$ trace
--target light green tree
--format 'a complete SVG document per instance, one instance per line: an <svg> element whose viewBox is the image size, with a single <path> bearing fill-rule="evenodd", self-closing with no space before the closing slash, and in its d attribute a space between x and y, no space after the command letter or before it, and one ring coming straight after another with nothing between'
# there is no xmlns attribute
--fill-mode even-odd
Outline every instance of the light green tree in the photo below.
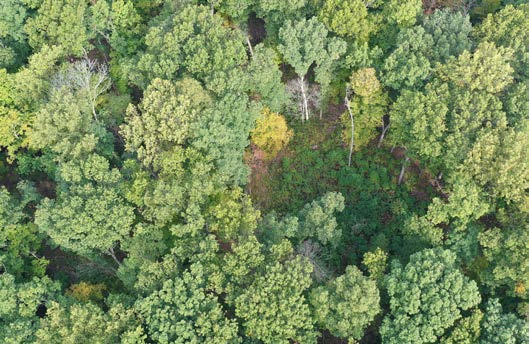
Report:
<svg viewBox="0 0 529 344"><path fill-rule="evenodd" d="M61 45L64 49L66 54L71 54L75 56L82 56L85 50L89 50L90 46L89 40L93 37L93 33L88 26L88 2L83 0L76 0L72 1L66 0L44 0L40 4L37 10L36 16L28 19L25 26L30 45L37 51L44 45Z"/></svg>
<svg viewBox="0 0 529 344"><path fill-rule="evenodd" d="M29 143L32 148L52 151L60 161L67 161L75 159L80 159L93 152L109 156L112 150L112 137L101 122L96 121L92 114L89 99L82 94L71 92L67 87L61 87L52 93L50 101L36 114L29 136Z"/></svg>
<svg viewBox="0 0 529 344"><path fill-rule="evenodd" d="M512 63L518 74L527 78L527 68L529 61L529 41L528 37L529 33L524 28L528 25L529 19L529 4L521 4L517 6L507 5L498 12L488 15L476 29L475 35L479 40L494 43L498 46L509 48L513 50L515 57Z"/></svg>
<svg viewBox="0 0 529 344"><path fill-rule="evenodd" d="M60 284L51 280L47 277L39 278L33 278L29 282L21 283L15 283L15 277L5 272L0 275L0 340L4 343L14 344L28 342L35 342L34 334L38 327L38 319L37 312L40 307L42 311L57 297L60 291Z"/></svg>
<svg viewBox="0 0 529 344"><path fill-rule="evenodd" d="M105 158L95 155L90 155L83 161L76 160L61 164L59 172L60 181L64 183L56 199L44 199L40 204L35 214L35 222L41 231L50 236L54 243L82 255L88 255L98 252L108 253L117 261L114 251L116 244L125 237L129 235L134 218L133 208L127 205L120 194L119 185L121 176L118 170L109 168L109 163Z"/></svg>
<svg viewBox="0 0 529 344"><path fill-rule="evenodd" d="M279 32L279 41L278 50L282 53L284 60L292 66L298 77L300 91L302 96L302 117L304 121L309 119L308 85L305 78L308 71L313 63L321 67L320 74L328 74L331 68L327 64L336 59L345 52L345 43L337 38L327 38L328 32L324 25L318 21L316 17L307 20L303 19L295 22L288 20Z"/></svg>
<svg viewBox="0 0 529 344"><path fill-rule="evenodd" d="M184 272L182 276L165 281L162 288L144 298L137 301L134 308L139 314L145 325L147 335L152 339L160 343L230 343L239 343L237 322L227 317L217 297L207 291L205 284L205 278L203 266L193 265L190 271Z"/></svg>
<svg viewBox="0 0 529 344"><path fill-rule="evenodd" d="M335 246L340 242L342 234L341 228L339 227L334 214L344 210L344 206L345 199L341 193L333 192L329 192L320 198L310 203L306 204L299 214L300 224L298 236L300 240L304 240L308 238L312 238L316 239L323 244L329 244Z"/></svg>
<svg viewBox="0 0 529 344"><path fill-rule="evenodd" d="M176 15L169 17L159 25L151 27L145 38L146 50L141 56L138 63L138 68L147 76L147 81L156 78L160 78L174 81L185 74L189 75L205 84L206 88L218 94L224 94L227 90L227 85L241 84L241 79L234 81L230 84L232 78L241 76L232 74L234 69L244 64L247 59L242 37L239 31L224 27L222 18L218 15L212 15L207 7L201 6L187 6ZM139 84L143 86L145 82Z"/></svg>
<svg viewBox="0 0 529 344"><path fill-rule="evenodd" d="M202 111L211 104L211 99L198 82L192 79L184 79L175 83L166 80L154 79L145 92L143 100L138 107L131 105L127 108L126 121L122 126L123 135L126 141L126 149L132 152L136 152L139 160L147 167L151 167L155 170L159 170L163 164L163 155L185 145L192 135L190 125L197 120Z"/></svg>
<svg viewBox="0 0 529 344"><path fill-rule="evenodd" d="M256 276L250 284L235 301L235 314L241 321L246 336L267 343L287 343L294 341L301 343L315 343L317 335L314 330L311 312L303 294L310 286L311 282L310 275L312 271L312 265L304 258L298 257L285 261L272 263L266 267L262 275Z"/></svg>
<svg viewBox="0 0 529 344"><path fill-rule="evenodd" d="M145 343L146 338L141 327L132 310L126 308L119 304L111 307L109 311L105 312L99 307L91 303L81 304L73 303L69 305L70 301L62 301L62 303L52 302L47 311L47 315L42 321L40 327L36 332L36 338L35 343L80 343L84 344L95 343L119 343L136 344Z"/></svg>
<svg viewBox="0 0 529 344"><path fill-rule="evenodd" d="M357 0L348 0L344 1L330 0L325 0L318 16L322 23L331 31L341 36L354 38L359 43L367 42L370 36L377 28L377 24L373 16L368 13L369 6L375 2L371 1Z"/></svg>
<svg viewBox="0 0 529 344"><path fill-rule="evenodd" d="M390 299L390 313L385 317L380 330L383 343L434 343L462 317L462 312L476 306L481 299L476 283L470 280L460 272L456 264L456 255L450 251L441 249L427 249L412 255L408 264L403 268L399 262L394 263L386 282L388 292Z"/></svg>
<svg viewBox="0 0 529 344"><path fill-rule="evenodd" d="M503 313L501 305L497 299L492 299L487 304L482 324L482 334L480 338L480 343L486 344L501 343L511 344L524 343L529 339L529 325L525 321L518 318L513 314L507 314Z"/></svg>
<svg viewBox="0 0 529 344"><path fill-rule="evenodd" d="M341 338L346 338L350 341L358 340L362 338L366 327L373 321L375 317L380 311L380 298L378 289L374 280L365 277L359 269L354 266L348 266L344 274L326 283L326 285L313 289L310 294L310 300L311 304L314 308L314 316L317 323L323 328L327 329L334 335Z"/></svg>

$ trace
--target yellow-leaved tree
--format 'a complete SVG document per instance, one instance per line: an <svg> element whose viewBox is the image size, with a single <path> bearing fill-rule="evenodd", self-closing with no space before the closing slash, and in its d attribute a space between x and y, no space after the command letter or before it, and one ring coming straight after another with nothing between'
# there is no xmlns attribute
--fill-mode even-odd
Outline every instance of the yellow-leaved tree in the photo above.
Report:
<svg viewBox="0 0 529 344"><path fill-rule="evenodd" d="M261 116L257 121L255 129L251 132L252 142L264 151L265 157L267 159L273 159L278 154L280 150L288 144L293 135L293 131L289 129L285 117L280 114L272 112L269 108L264 108Z"/></svg>

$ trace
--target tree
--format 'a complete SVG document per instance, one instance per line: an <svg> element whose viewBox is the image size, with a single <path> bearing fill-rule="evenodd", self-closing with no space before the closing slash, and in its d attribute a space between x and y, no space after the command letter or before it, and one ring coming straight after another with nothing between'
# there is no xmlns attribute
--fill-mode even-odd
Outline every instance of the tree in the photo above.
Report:
<svg viewBox="0 0 529 344"><path fill-rule="evenodd" d="M440 67L437 77L426 86L424 92L402 92L391 112L392 134L398 143L403 145L423 159L429 160L430 165L441 172L453 171L464 162L477 138L484 132L486 127L503 129L507 124L506 114L502 110L503 106L497 94L505 89L512 81L512 69L508 62L508 52L503 49L496 48L493 44L482 43L473 54L465 51L459 57ZM496 79L490 79L493 74Z"/></svg>
<svg viewBox="0 0 529 344"><path fill-rule="evenodd" d="M364 146L375 136L377 124L382 124L382 133L380 141L381 142L385 133L390 128L385 125L383 118L386 112L387 96L382 92L380 83L376 76L375 68L362 68L352 73L350 80L346 87L346 92L345 103L347 110L347 114L342 115L342 122L346 124L344 134L345 140L350 142L348 165L351 165L352 152Z"/></svg>
<svg viewBox="0 0 529 344"><path fill-rule="evenodd" d="M3 187L0 188L0 271L11 274L18 279L26 279L34 275L41 278L44 275L47 262L46 258L40 258L35 254L40 247L43 238L42 237L24 209L28 204L37 201L37 196L29 183L20 182L17 188L22 195L21 199L17 199L16 195L11 194Z"/></svg>
<svg viewBox="0 0 529 344"><path fill-rule="evenodd" d="M88 3L83 0L76 0L72 1L68 0L43 0L37 10L36 16L28 19L24 28L28 34L29 43L35 50L39 50L44 45L61 45L64 49L66 54L70 54L79 57L90 47L89 39L93 38L93 33L89 30L87 21L88 13Z"/></svg>
<svg viewBox="0 0 529 344"><path fill-rule="evenodd" d="M145 336L141 327L132 310L127 309L120 304L114 306L107 312L102 311L99 307L91 303L81 304L66 302L61 303L53 302L48 309L46 318L42 321L41 326L36 332L36 338L35 343L78 343L85 344L97 342L106 343L145 343Z"/></svg>
<svg viewBox="0 0 529 344"><path fill-rule="evenodd" d="M517 6L510 5L506 6L499 11L486 17L483 22L476 30L475 36L482 41L492 42L499 46L509 48L513 50L515 58L512 64L518 74L527 77L527 66L529 62L527 36L527 31L521 28L527 26L529 9L529 4L521 4Z"/></svg>
<svg viewBox="0 0 529 344"><path fill-rule="evenodd" d="M11 68L20 66L23 62L29 53L29 47L27 43L27 37L24 30L24 23L28 15L27 9L21 1L15 0L5 0L0 9L0 68Z"/></svg>
<svg viewBox="0 0 529 344"><path fill-rule="evenodd" d="M27 282L17 284L13 276L5 272L0 275L0 338L2 342L11 344L26 342L34 342L34 333L38 326L38 319L37 312L39 308L46 307L53 300L57 297L60 291L60 284L51 280L47 277L39 278L34 278Z"/></svg>
<svg viewBox="0 0 529 344"><path fill-rule="evenodd" d="M134 218L133 208L127 205L119 192L120 174L116 169L110 170L108 161L101 156L91 155L83 161L73 161L62 164L59 171L61 180L64 184L56 199L51 200L47 198L40 203L35 214L35 222L41 231L49 235L56 244L82 255L90 255L96 252L104 252L109 254L116 260L114 249L117 243L129 234Z"/></svg>
<svg viewBox="0 0 529 344"><path fill-rule="evenodd" d="M39 52L30 56L28 60L28 64L20 69L17 73L13 75L12 88L16 107L22 111L37 111L39 107L48 97L49 90L51 86L51 80L53 76L57 71L59 63L63 61L65 53L64 49L60 46L53 46L43 45Z"/></svg>
<svg viewBox="0 0 529 344"><path fill-rule="evenodd" d="M387 263L388 255L385 251L378 247L374 251L365 253L362 260L362 264L366 267L369 274L370 278L374 280L378 283L382 282L388 264Z"/></svg>
<svg viewBox="0 0 529 344"><path fill-rule="evenodd" d="M370 36L377 28L374 18L368 13L368 9L374 1L354 0L339 1L335 0L325 0L318 16L323 24L331 31L341 36L350 37L361 43L368 41Z"/></svg>
<svg viewBox="0 0 529 344"><path fill-rule="evenodd" d="M218 94L224 94L227 90L234 69L244 64L247 58L242 38L238 31L223 26L223 19L218 15L212 15L206 6L187 6L175 16L170 16L158 25L151 27L145 38L146 50L139 59L138 67L146 76L148 81L156 78L160 78L174 81L185 74L187 74L204 83L206 88ZM137 84L143 86L145 82L132 81ZM240 78L237 83L241 84Z"/></svg>
<svg viewBox="0 0 529 344"><path fill-rule="evenodd" d="M444 63L452 56L457 57L464 51L470 51L473 44L470 36L472 31L472 25L468 16L460 12L455 12L444 9L435 11L432 15L426 16L422 25L427 33L432 35L434 51L431 55L433 60Z"/></svg>
<svg viewBox="0 0 529 344"><path fill-rule="evenodd" d="M316 333L313 328L310 310L303 294L310 286L311 282L310 275L312 271L312 266L306 259L298 257L281 263L277 262L266 267L263 274L255 277L253 281L235 301L235 314L242 322L246 336L267 343L288 343L292 341L304 343L316 343Z"/></svg>
<svg viewBox="0 0 529 344"><path fill-rule="evenodd" d="M159 170L164 161L161 157L169 152L185 145L192 135L190 131L192 123L198 120L199 115L211 104L211 99L198 82L193 79L184 79L175 83L166 80L154 79L145 92L143 100L138 107L131 105L127 108L126 122L122 127L123 135L126 141L126 149L137 154L139 159L146 166Z"/></svg>
<svg viewBox="0 0 529 344"><path fill-rule="evenodd" d="M277 113L271 112L269 108L265 108L260 118L258 118L255 129L251 132L252 142L265 152L266 159L273 159L281 149L287 145L293 134L292 130L288 129L287 123L284 117Z"/></svg>
<svg viewBox="0 0 529 344"><path fill-rule="evenodd" d="M296 22L289 21L280 29L279 34L280 43L278 49L283 55L284 60L292 66L298 77L300 90L303 98L302 119L307 121L310 115L305 78L308 71L313 63L320 65L336 59L345 52L345 44L340 40L331 38L327 39L328 30L314 17L308 20L303 19Z"/></svg>
<svg viewBox="0 0 529 344"><path fill-rule="evenodd" d="M265 0L261 1L256 1L256 13L259 18L263 18L266 24L267 35L277 40L278 31L284 24L288 20L294 20L302 18L306 6L308 2L307 0Z"/></svg>
<svg viewBox="0 0 529 344"><path fill-rule="evenodd" d="M230 241L245 238L252 234L257 225L257 220L259 216L259 212L254 209L251 203L251 199L239 188L224 191L212 196L207 208L204 213L207 229L216 235L221 241Z"/></svg>
<svg viewBox="0 0 529 344"><path fill-rule="evenodd" d="M477 140L469 154L468 158L465 162L465 171L471 175L494 196L505 200L509 203L519 204L522 209L529 204L529 199L527 198L526 191L529 187L529 162L527 158L529 155L529 122L525 121L518 125L516 129L511 128L491 130L484 132Z"/></svg>
<svg viewBox="0 0 529 344"><path fill-rule="evenodd" d="M205 111L193 125L192 130L195 135L190 145L196 149L213 162L217 173L225 180L227 185L241 185L245 183L249 172L248 167L243 162L244 149L249 145L249 134L255 125L255 121L258 116L258 108L248 101L247 97L237 93L229 93L216 101L215 106Z"/></svg>
<svg viewBox="0 0 529 344"><path fill-rule="evenodd" d="M517 6L509 5L497 12L489 15L484 19L482 24L476 28L475 35L479 40L494 43L498 46L509 48L514 52L515 59L512 61L512 65L518 74L527 78L527 68L529 61L529 56L527 52L529 49L529 41L528 37L529 33L523 28L528 25L529 17L529 4L521 4Z"/></svg>
<svg viewBox="0 0 529 344"><path fill-rule="evenodd" d="M476 283L470 280L460 272L456 264L456 255L450 251L441 249L427 249L411 255L409 263L403 268L398 262L394 262L386 283L390 301L390 312L384 319L380 332L384 343L432 343L437 341L456 321L462 317L462 312L476 306L481 299Z"/></svg>
<svg viewBox="0 0 529 344"><path fill-rule="evenodd" d="M398 28L408 28L412 26L416 23L417 18L421 14L422 10L422 0L407 0L403 1L399 0L390 0L384 2L382 9L382 15L387 22L389 26L393 25L397 25Z"/></svg>
<svg viewBox="0 0 529 344"><path fill-rule="evenodd" d="M446 78L459 87L471 90L484 91L493 94L503 91L507 86L513 82L513 68L509 65L512 58L512 52L509 48L497 47L492 43L482 42L473 53L465 51L455 60L453 59L439 70L442 78Z"/></svg>
<svg viewBox="0 0 529 344"><path fill-rule="evenodd" d="M9 74L3 68L0 72L0 118L4 124L0 129L0 146L6 148L11 158L13 157L16 150L23 144L23 140L27 127L27 118L28 116L18 109L15 103L16 97L13 91L13 76Z"/></svg>
<svg viewBox="0 0 529 344"><path fill-rule="evenodd" d="M248 71L250 78L249 82L250 90L255 93L261 103L275 112L281 112L288 101L285 88L281 81L282 73L278 66L280 60L275 51L271 48L266 47L262 44L255 45L253 56L249 66Z"/></svg>
<svg viewBox="0 0 529 344"><path fill-rule="evenodd" d="M488 269L481 271L485 283L491 285L494 289L498 289L504 286L507 287L507 294L519 297L526 298L529 296L529 267L527 264L529 254L526 249L525 244L528 238L528 226L522 222L511 224L505 228L494 228L481 232L478 237L481 248L485 259L489 264Z"/></svg>
<svg viewBox="0 0 529 344"><path fill-rule="evenodd" d="M340 241L342 234L341 230L335 218L335 213L343 211L345 206L344 203L345 199L340 193L334 192L329 192L320 198L306 205L299 214L300 221L300 225L298 237L302 241L308 238L312 238L316 239L323 244L329 244L336 246Z"/></svg>
<svg viewBox="0 0 529 344"><path fill-rule="evenodd" d="M440 343L447 344L466 343L470 344L479 342L479 338L481 330L480 326L483 316L483 314L479 309L472 312L469 316L461 318L456 324L451 333L441 339Z"/></svg>
<svg viewBox="0 0 529 344"><path fill-rule="evenodd" d="M480 339L480 343L487 344L500 343L513 344L526 342L529 338L529 325L525 322L512 314L506 314L502 312L502 307L497 299L493 299L488 302L482 324L482 334Z"/></svg>
<svg viewBox="0 0 529 344"><path fill-rule="evenodd" d="M64 87L72 91L77 91L86 98L91 109L95 121L98 122L98 116L96 112L97 98L104 93L110 88L111 84L108 74L107 65L101 64L85 55L81 60L68 65L65 69L61 70L52 80L52 88L59 89Z"/></svg>
<svg viewBox="0 0 529 344"><path fill-rule="evenodd" d="M310 296L311 305L315 308L314 314L316 322L336 336L342 338L346 338L350 341L358 340L362 338L366 327L373 321L375 317L380 311L379 303L380 299L379 293L375 281L363 276L360 270L354 266L348 266L344 274L329 282L325 285L312 290Z"/></svg>
<svg viewBox="0 0 529 344"><path fill-rule="evenodd" d="M96 121L92 114L89 99L82 94L75 93L64 86L52 92L50 101L36 114L29 137L30 146L37 149L49 150L56 154L58 160L65 161L81 159L88 154L96 152L106 156L110 156L112 149L112 137L101 122Z"/></svg>
<svg viewBox="0 0 529 344"><path fill-rule="evenodd" d="M46 46L38 53L31 56L27 65L19 70L16 74L9 74L4 70L0 70L0 113L0 118L4 124L0 129L0 146L5 147L8 153L8 161L14 160L15 154L21 147L27 147L29 143L28 136L30 130L30 126L33 121L35 116L34 112L41 104L46 97L50 83L49 79L56 71L56 64L62 54L62 49L57 47L50 48Z"/></svg>
<svg viewBox="0 0 529 344"><path fill-rule="evenodd" d="M193 265L190 270L183 273L181 277L165 281L162 288L144 298L137 301L133 308L141 315L149 338L161 343L188 343L192 342L225 343L239 343L237 323L227 317L217 297L206 290L206 278L203 267L199 265Z"/></svg>
<svg viewBox="0 0 529 344"><path fill-rule="evenodd" d="M434 47L433 37L429 34L420 25L415 27L403 30L397 35L397 45L395 50L388 56L384 62L383 69L384 72L382 80L384 84L394 89L399 90L403 88L412 88L419 87L421 83L429 77L432 70L431 53Z"/></svg>

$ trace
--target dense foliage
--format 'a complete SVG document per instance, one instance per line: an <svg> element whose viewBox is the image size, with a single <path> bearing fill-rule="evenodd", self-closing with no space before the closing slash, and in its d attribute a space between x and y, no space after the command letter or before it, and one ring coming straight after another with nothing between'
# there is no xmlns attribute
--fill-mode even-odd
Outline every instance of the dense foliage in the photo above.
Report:
<svg viewBox="0 0 529 344"><path fill-rule="evenodd" d="M529 344L529 1L519 0L1 0L0 5L0 343L376 343L399 344L442 343Z"/></svg>

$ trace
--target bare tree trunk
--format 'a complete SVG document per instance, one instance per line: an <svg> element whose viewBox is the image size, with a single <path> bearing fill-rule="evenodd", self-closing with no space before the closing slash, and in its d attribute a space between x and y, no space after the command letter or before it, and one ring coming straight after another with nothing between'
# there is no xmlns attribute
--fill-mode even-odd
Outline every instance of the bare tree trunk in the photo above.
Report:
<svg viewBox="0 0 529 344"><path fill-rule="evenodd" d="M95 100L93 100L91 101L91 105L93 116L95 121L98 122L97 114L95 110Z"/></svg>
<svg viewBox="0 0 529 344"><path fill-rule="evenodd" d="M300 76L300 83L301 91L303 99L303 113L304 111L303 117L304 115L304 120L308 120L309 119L308 102L304 81L304 77Z"/></svg>
<svg viewBox="0 0 529 344"><path fill-rule="evenodd" d="M108 252L109 254L114 260L118 265L119 266L123 265L122 264L117 258L114 251L114 247L112 247L108 249Z"/></svg>
<svg viewBox="0 0 529 344"><path fill-rule="evenodd" d="M378 143L377 148L381 148L380 147L386 134L390 127L390 123L386 126L384 125L384 121L382 127L382 132Z"/></svg>
<svg viewBox="0 0 529 344"><path fill-rule="evenodd" d="M249 35L246 36L246 41L250 52L250 56L253 58L254 55L253 50L250 39Z"/></svg>
<svg viewBox="0 0 529 344"><path fill-rule="evenodd" d="M348 96L348 92L346 89L345 104L346 106L350 117L351 123L351 137L349 151L348 162L348 166L351 166L352 152L353 154L354 144L354 117L352 111L350 107L350 102Z"/></svg>
<svg viewBox="0 0 529 344"><path fill-rule="evenodd" d="M398 180L398 185L400 185L404 176L406 167L407 162L408 164L409 158L410 157L406 157L405 160L402 165Z"/></svg>

